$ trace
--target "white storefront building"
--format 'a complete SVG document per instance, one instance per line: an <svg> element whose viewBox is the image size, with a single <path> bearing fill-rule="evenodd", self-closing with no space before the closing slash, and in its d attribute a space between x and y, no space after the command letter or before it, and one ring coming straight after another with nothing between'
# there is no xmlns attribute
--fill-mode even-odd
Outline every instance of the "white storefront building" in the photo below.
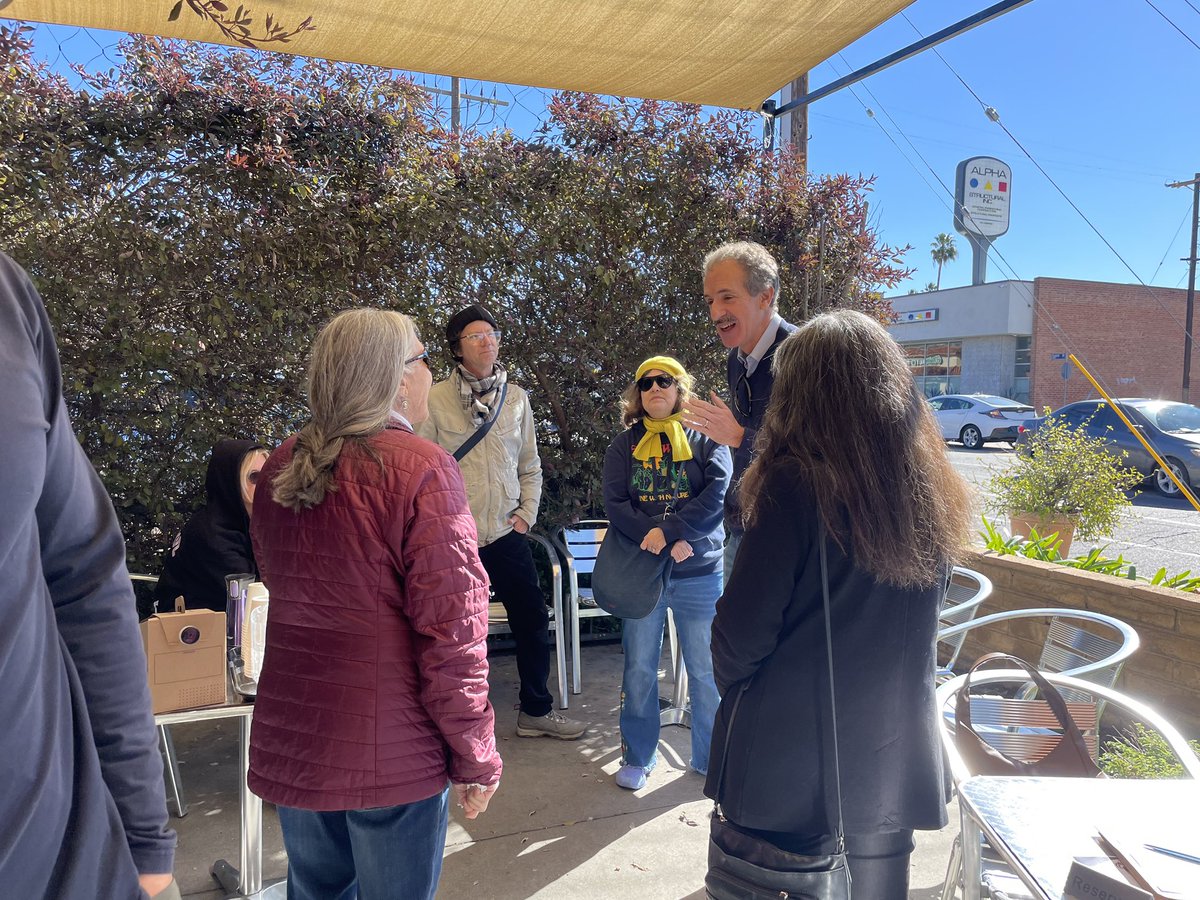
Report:
<svg viewBox="0 0 1200 900"><path fill-rule="evenodd" d="M1034 283L1029 281L1003 281L890 298L898 319L888 330L906 352L914 376L926 397L946 393L991 393L1028 403L1030 393L1031 342L1033 333Z"/></svg>

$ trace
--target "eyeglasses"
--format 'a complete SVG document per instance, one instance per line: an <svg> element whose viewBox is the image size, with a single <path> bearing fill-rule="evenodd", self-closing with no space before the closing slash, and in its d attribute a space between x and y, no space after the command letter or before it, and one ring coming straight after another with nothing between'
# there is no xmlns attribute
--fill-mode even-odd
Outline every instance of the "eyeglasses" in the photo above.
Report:
<svg viewBox="0 0 1200 900"><path fill-rule="evenodd" d="M417 362L423 362L428 369L429 365L428 358L429 354L427 349L420 354L409 359L405 360L405 368Z"/></svg>
<svg viewBox="0 0 1200 900"><path fill-rule="evenodd" d="M645 376L637 380L637 386L640 392L647 392L656 384L664 390L676 384L676 379L669 375L661 374L656 376Z"/></svg>
<svg viewBox="0 0 1200 900"><path fill-rule="evenodd" d="M752 414L753 402L749 376L743 367L742 372L736 383L733 397L735 410L741 419L749 420Z"/></svg>
<svg viewBox="0 0 1200 900"><path fill-rule="evenodd" d="M499 344L502 337L502 332L498 330L488 331L461 335L460 340L469 341L477 345L479 345L490 339Z"/></svg>
<svg viewBox="0 0 1200 900"><path fill-rule="evenodd" d="M248 482L253 485L258 483L261 470L252 470L248 472L246 477Z"/></svg>

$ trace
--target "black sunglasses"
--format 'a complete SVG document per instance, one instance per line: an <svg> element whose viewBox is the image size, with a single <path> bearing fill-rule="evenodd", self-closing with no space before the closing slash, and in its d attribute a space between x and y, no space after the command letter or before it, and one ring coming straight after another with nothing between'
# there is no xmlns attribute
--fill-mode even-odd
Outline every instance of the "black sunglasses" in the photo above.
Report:
<svg viewBox="0 0 1200 900"><path fill-rule="evenodd" d="M639 391L644 392L649 391L656 383L660 388L665 389L669 388L675 384L676 380L673 376L662 374L655 376L644 376L636 381Z"/></svg>

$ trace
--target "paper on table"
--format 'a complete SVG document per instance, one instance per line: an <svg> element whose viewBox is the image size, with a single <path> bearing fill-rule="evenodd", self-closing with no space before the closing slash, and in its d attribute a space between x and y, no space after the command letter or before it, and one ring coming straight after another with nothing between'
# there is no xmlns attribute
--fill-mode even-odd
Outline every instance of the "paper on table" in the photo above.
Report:
<svg viewBox="0 0 1200 900"><path fill-rule="evenodd" d="M1194 834L1185 834L1176 829L1161 832L1140 824L1135 828L1118 825L1101 826L1099 830L1100 837L1130 872L1159 900L1200 900L1200 864L1149 849L1147 845L1154 845L1200 858L1200 839Z"/></svg>

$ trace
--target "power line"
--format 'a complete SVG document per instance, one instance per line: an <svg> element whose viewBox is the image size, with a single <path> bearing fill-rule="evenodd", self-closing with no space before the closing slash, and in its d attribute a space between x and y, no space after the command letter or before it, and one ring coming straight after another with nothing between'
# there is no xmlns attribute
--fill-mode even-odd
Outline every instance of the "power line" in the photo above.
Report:
<svg viewBox="0 0 1200 900"><path fill-rule="evenodd" d="M1151 282L1155 278L1170 253L1174 243L1188 218L1191 213L1191 204L1189 200L1188 204L1173 236L1168 244L1163 256L1151 277Z"/></svg>
<svg viewBox="0 0 1200 900"><path fill-rule="evenodd" d="M1200 50L1200 45L1193 39L1169 17L1164 13L1150 0L1144 0L1148 5L1190 43L1198 50Z"/></svg>
<svg viewBox="0 0 1200 900"><path fill-rule="evenodd" d="M1020 285L1020 290L1025 296L1025 303L1032 313L1049 326L1050 331L1060 342L1063 347L1087 364L1086 355L1057 321L1052 312L1039 302L1025 280L1020 277L1015 268L992 242L989 246L989 254L994 254L999 268ZM910 166L930 189L952 216L955 208L935 189L891 136L869 107L857 95L852 88L847 88ZM860 84L905 140L942 188L944 193L953 201L954 193L936 171L904 133L902 128L865 85ZM843 55L838 55L849 70L853 68Z"/></svg>

